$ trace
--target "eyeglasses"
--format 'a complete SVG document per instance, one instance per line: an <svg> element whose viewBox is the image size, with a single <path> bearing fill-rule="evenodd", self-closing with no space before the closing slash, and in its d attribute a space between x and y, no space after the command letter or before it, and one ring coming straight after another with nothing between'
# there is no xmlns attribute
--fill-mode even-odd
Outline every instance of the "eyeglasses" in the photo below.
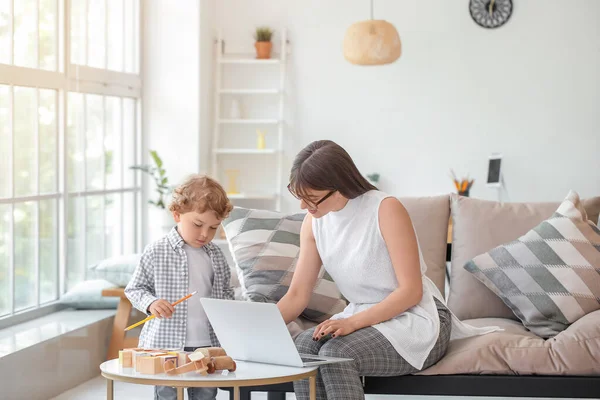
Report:
<svg viewBox="0 0 600 400"><path fill-rule="evenodd" d="M310 209L315 210L317 209L318 205L322 203L335 193L338 190L333 190L331 191L315 203L308 201L307 200L300 197L295 193L294 192L291 187L291 182L287 187L290 193L297 199L303 201L308 205Z"/></svg>

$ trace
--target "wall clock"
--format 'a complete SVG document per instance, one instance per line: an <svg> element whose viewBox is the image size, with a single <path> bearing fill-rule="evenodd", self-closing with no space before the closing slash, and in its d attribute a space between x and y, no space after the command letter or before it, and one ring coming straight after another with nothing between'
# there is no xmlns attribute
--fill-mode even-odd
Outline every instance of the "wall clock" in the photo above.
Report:
<svg viewBox="0 0 600 400"><path fill-rule="evenodd" d="M469 7L470 13L474 21L479 25L485 28L496 28L501 26L507 22L512 14L513 8L512 0L469 0Z"/></svg>

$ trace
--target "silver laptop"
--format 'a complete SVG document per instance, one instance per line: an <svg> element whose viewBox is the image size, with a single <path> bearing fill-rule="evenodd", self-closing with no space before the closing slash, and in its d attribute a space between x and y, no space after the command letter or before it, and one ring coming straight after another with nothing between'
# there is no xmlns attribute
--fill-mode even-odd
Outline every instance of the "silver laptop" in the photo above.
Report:
<svg viewBox="0 0 600 400"><path fill-rule="evenodd" d="M237 360L297 367L306 367L339 362L352 361L352 359L300 354L297 349L279 310L275 304L244 301L222 300L206 298L200 300L218 339L228 355Z"/></svg>

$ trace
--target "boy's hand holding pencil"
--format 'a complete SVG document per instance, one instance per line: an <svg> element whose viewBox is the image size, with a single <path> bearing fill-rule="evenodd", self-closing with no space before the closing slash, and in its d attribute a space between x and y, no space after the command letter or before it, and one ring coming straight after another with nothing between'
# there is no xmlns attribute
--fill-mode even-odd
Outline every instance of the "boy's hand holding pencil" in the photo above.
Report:
<svg viewBox="0 0 600 400"><path fill-rule="evenodd" d="M171 318L174 311L174 306L165 299L160 299L155 301L149 306L149 310L152 315L157 318Z"/></svg>
<svg viewBox="0 0 600 400"><path fill-rule="evenodd" d="M124 329L126 331L130 330L154 318L164 318L162 317L170 318L175 310L174 306L188 299L197 293L197 290L185 296L172 304L167 301L168 300L162 299L156 300L150 305L149 310L152 314L152 315Z"/></svg>

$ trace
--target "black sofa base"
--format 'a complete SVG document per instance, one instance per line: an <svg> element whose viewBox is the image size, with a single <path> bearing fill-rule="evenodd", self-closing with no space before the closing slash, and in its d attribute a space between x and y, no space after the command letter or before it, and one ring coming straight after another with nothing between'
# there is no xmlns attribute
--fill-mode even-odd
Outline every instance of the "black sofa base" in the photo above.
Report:
<svg viewBox="0 0 600 400"><path fill-rule="evenodd" d="M366 394L409 395L466 396L513 397L581 398L591 398L600 399L600 376L563 376L513 375L439 375L431 376L409 375L397 377L366 377L364 386ZM293 387L291 383L274 385L240 388L240 400L250 400L250 392L269 392L268 400L285 400L285 392L293 392ZM222 389L230 391L230 399L234 399L231 389Z"/></svg>

